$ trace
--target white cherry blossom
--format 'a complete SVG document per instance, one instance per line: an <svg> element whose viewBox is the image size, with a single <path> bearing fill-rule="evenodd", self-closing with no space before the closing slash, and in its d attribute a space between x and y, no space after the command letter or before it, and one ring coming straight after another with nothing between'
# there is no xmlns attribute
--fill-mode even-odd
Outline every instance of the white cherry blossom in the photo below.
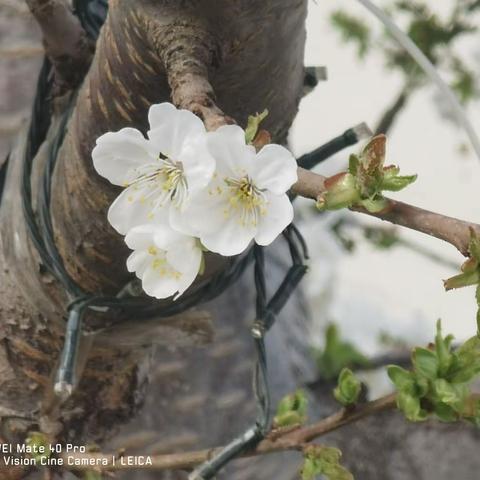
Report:
<svg viewBox="0 0 480 480"><path fill-rule="evenodd" d="M293 219L293 208L286 192L297 179L297 164L291 153L282 146L274 144L266 145L257 154L253 146L245 144L245 131L235 125L228 125L208 134L207 141L209 150L216 162L216 171L210 184L196 196L185 210L183 216L183 226L188 225L183 231L198 237L207 249L225 256L235 255L244 251L252 240L261 245L269 245Z"/></svg>
<svg viewBox="0 0 480 480"><path fill-rule="evenodd" d="M92 153L94 166L98 173L114 184L125 188L109 208L108 220L119 233L126 234L131 227L151 223L175 223L179 217L178 213L188 204L190 197L205 188L211 179L215 168L215 162L206 147L206 130L201 120L191 112L177 109L170 102L154 105L149 109L148 118L150 126L147 140L138 129L124 128L117 132L109 132L99 137Z"/></svg>
<svg viewBox="0 0 480 480"><path fill-rule="evenodd" d="M166 225L157 225L149 224L135 227L129 231L125 238L126 243L130 249L134 250L127 260L127 269L131 272L135 272L136 276L142 280L142 288L149 295L161 299L175 295L174 299L178 298L193 282L197 276L202 264L202 249L197 239L176 232Z"/></svg>

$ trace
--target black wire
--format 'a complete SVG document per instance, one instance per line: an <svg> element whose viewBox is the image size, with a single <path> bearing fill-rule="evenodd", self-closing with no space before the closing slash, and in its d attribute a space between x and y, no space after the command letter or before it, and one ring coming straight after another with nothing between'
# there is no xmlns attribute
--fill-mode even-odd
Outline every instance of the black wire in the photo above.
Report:
<svg viewBox="0 0 480 480"><path fill-rule="evenodd" d="M75 14L76 14L89 37L95 40L98 36L100 29L104 22L108 11L108 0L73 0L73 9Z"/></svg>
<svg viewBox="0 0 480 480"><path fill-rule="evenodd" d="M3 197L4 186L5 186L8 165L10 157L10 154L8 154L5 159L4 161L0 166L0 205Z"/></svg>
<svg viewBox="0 0 480 480"><path fill-rule="evenodd" d="M297 162L300 167L310 170L320 163L347 147L356 144L359 140L354 128L352 128L347 130L342 134L334 138L328 142L312 151L298 158Z"/></svg>
<svg viewBox="0 0 480 480"><path fill-rule="evenodd" d="M292 265L278 288L269 301L267 301L265 269L264 247L257 245L253 247L255 263L254 276L257 295L256 300L256 318L252 328L252 333L257 359L254 371L253 387L257 408L256 422L242 434L235 438L211 459L203 463L189 475L189 480L210 480L217 474L219 470L235 457L248 450L253 448L265 437L271 426L271 403L268 379L268 371L265 341L265 334L273 326L276 316L283 307L306 272L307 268L303 263L305 257L299 253L305 252L303 239L295 227L289 226L282 235L289 241Z"/></svg>

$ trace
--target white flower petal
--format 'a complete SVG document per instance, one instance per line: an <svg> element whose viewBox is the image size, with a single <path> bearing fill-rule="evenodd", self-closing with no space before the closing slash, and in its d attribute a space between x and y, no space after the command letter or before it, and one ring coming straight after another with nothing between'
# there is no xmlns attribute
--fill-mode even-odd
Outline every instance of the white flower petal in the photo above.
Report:
<svg viewBox="0 0 480 480"><path fill-rule="evenodd" d="M152 206L150 200L143 200L150 192L149 188L137 189L134 187L129 187L122 192L115 200L110 207L108 213L108 220L112 227L120 233L124 235L131 229L142 224L160 224L168 221L168 210L169 206L159 208L152 212Z"/></svg>
<svg viewBox="0 0 480 480"><path fill-rule="evenodd" d="M167 298L173 296L178 290L178 281L172 277L160 274L157 269L154 269L153 266L149 266L144 273L142 280L142 289L149 295L159 299Z"/></svg>
<svg viewBox="0 0 480 480"><path fill-rule="evenodd" d="M189 195L193 195L208 185L214 175L216 162L210 153L207 148L206 136L198 136L190 141L185 143L178 159L182 164L188 187Z"/></svg>
<svg viewBox="0 0 480 480"><path fill-rule="evenodd" d="M148 117L150 126L148 137L160 152L168 156L176 161L181 152L183 144L187 141L196 136L204 134L206 131L202 121L195 115L189 111L177 109L169 102L150 106Z"/></svg>
<svg viewBox="0 0 480 480"><path fill-rule="evenodd" d="M129 272L135 272L136 276L141 279L143 275L147 268L148 268L151 256L144 250L135 250L127 259L126 264Z"/></svg>
<svg viewBox="0 0 480 480"><path fill-rule="evenodd" d="M168 250L170 247L174 246L179 243L184 242L188 237L179 232L175 231L168 225L164 224L165 225L156 225L153 238L156 246L164 250Z"/></svg>
<svg viewBox="0 0 480 480"><path fill-rule="evenodd" d="M256 186L261 189L266 189L277 195L285 193L298 179L297 172L297 163L292 154L285 148L279 145L274 144L270 144L263 147L257 155L250 171L250 174Z"/></svg>
<svg viewBox="0 0 480 480"><path fill-rule="evenodd" d="M224 256L230 256L239 254L246 249L256 234L257 229L253 227L245 227L240 225L239 218L236 216L230 216L224 220L222 227L214 232L201 235L200 239L203 245L209 250Z"/></svg>
<svg viewBox="0 0 480 480"><path fill-rule="evenodd" d="M183 242L168 251L166 257L169 264L179 272L181 272L181 276L178 280L178 295L180 295L193 283L197 276L201 265L202 253L201 249L197 246L195 240L191 238L192 242Z"/></svg>
<svg viewBox="0 0 480 480"><path fill-rule="evenodd" d="M181 232L198 237L202 234L207 234L215 232L221 229L225 221L224 214L225 209L228 203L228 198L225 193L225 189L223 194L218 194L216 188L222 184L217 181L213 181L207 188L207 189L191 199L186 207L171 223L172 227Z"/></svg>
<svg viewBox="0 0 480 480"><path fill-rule="evenodd" d="M125 238L125 242L130 249L135 250L146 250L154 244L154 235L157 228L153 225L141 225L131 229L127 234Z"/></svg>
<svg viewBox="0 0 480 480"><path fill-rule="evenodd" d="M171 228L177 232L187 235L196 236L196 230L192 224L190 215L189 204L184 208L180 208L175 206L171 206L169 210L169 224Z"/></svg>
<svg viewBox="0 0 480 480"><path fill-rule="evenodd" d="M245 143L245 132L238 125L226 125L219 128L216 131L207 133L207 142L209 150L216 162L216 167L220 175L236 178L240 178L246 175L251 168L255 158L255 151L254 147Z"/></svg>
<svg viewBox="0 0 480 480"><path fill-rule="evenodd" d="M260 220L257 234L255 236L256 243L260 245L267 245L273 242L278 235L292 222L294 214L292 205L287 195L268 195L267 198L268 204L266 208L267 210L266 214Z"/></svg>
<svg viewBox="0 0 480 480"><path fill-rule="evenodd" d="M123 186L132 179L132 170L152 161L152 157L153 153L152 146L144 137L141 132L133 128L124 128L117 132L108 132L97 139L96 145L92 152L93 165L97 172L102 176L109 180L112 184Z"/></svg>

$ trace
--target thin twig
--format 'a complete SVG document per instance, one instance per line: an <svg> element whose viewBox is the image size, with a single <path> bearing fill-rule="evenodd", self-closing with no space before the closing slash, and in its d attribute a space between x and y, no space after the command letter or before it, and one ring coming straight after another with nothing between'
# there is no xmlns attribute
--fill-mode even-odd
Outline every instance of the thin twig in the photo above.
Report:
<svg viewBox="0 0 480 480"><path fill-rule="evenodd" d="M394 393L375 400L349 409L342 408L332 415L314 424L296 429L287 429L283 432L274 430L253 450L245 453L243 457L249 457L290 450L295 451L302 451L308 443L325 434L370 415L394 408L396 397ZM160 470L189 469L209 459L223 447L196 451L150 456L151 464L145 465L131 465L124 457L113 454L93 453L85 453L61 454L66 465L70 465L72 470L91 470L93 462L100 471L111 471L141 469Z"/></svg>

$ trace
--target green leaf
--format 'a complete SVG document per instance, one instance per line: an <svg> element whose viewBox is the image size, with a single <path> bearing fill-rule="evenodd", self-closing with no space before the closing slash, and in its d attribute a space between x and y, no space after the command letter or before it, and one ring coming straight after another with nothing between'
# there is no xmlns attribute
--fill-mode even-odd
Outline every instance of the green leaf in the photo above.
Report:
<svg viewBox="0 0 480 480"><path fill-rule="evenodd" d="M394 365L389 365L387 368L387 372L389 377L394 384L398 391L402 391L407 393L414 394L416 390L416 386L415 377L413 373L406 370L398 366Z"/></svg>
<svg viewBox="0 0 480 480"><path fill-rule="evenodd" d="M39 464L42 458L49 458L52 452L50 446L48 438L43 432L34 431L29 433L28 437L26 439L26 444L34 449L35 453L30 454L34 460Z"/></svg>
<svg viewBox="0 0 480 480"><path fill-rule="evenodd" d="M316 462L314 458L307 457L305 457L301 472L301 476L302 480L314 480L317 476L321 474L320 467L318 467Z"/></svg>
<svg viewBox="0 0 480 480"><path fill-rule="evenodd" d="M334 391L334 396L337 401L343 405L346 406L354 404L357 402L359 395L361 391L361 383L355 376L351 370L347 368L344 368L339 375L338 384Z"/></svg>
<svg viewBox="0 0 480 480"><path fill-rule="evenodd" d="M435 415L442 421L445 422L453 422L457 420L458 420L458 415L452 407L446 404L442 403L439 403L435 405L434 410Z"/></svg>
<svg viewBox="0 0 480 480"><path fill-rule="evenodd" d="M452 406L456 405L462 400L459 391L445 380L440 378L441 379L436 379L433 383L433 392L436 399L442 403Z"/></svg>
<svg viewBox="0 0 480 480"><path fill-rule="evenodd" d="M437 378L439 365L437 357L435 353L430 350L420 347L416 347L413 352L412 358L412 362L415 368L415 372L427 378L428 379L433 380Z"/></svg>
<svg viewBox="0 0 480 480"><path fill-rule="evenodd" d="M389 177L385 175L381 184L381 190L394 191L399 191L405 188L412 183L417 179L417 175L403 176L395 176Z"/></svg>
<svg viewBox="0 0 480 480"><path fill-rule="evenodd" d="M282 427L300 424L302 424L306 421L307 415L307 409L308 403L306 395L303 390L299 389L295 393L287 395L280 400L277 409L277 413L274 419L274 425L277 427Z"/></svg>
<svg viewBox="0 0 480 480"><path fill-rule="evenodd" d="M480 372L480 338L476 336L468 340L452 354L452 359L450 367L447 373L446 378L452 383L467 383L474 379Z"/></svg>
<svg viewBox="0 0 480 480"><path fill-rule="evenodd" d="M474 285L480 282L480 275L478 270L472 272L462 273L452 277L444 281L444 286L447 291L453 289Z"/></svg>
<svg viewBox="0 0 480 480"><path fill-rule="evenodd" d="M471 256L475 258L480 261L480 237L478 236L476 231L472 228L470 232L469 252Z"/></svg>
<svg viewBox="0 0 480 480"><path fill-rule="evenodd" d="M341 451L336 448L320 446L308 446L305 452L304 461L301 474L302 476L302 480L312 480L321 474L329 480L353 480L353 476L349 471L339 464L341 456Z"/></svg>
<svg viewBox="0 0 480 480"><path fill-rule="evenodd" d="M420 376L416 376L415 381L415 394L418 398L422 398L426 396L427 396L430 387L429 382L425 377Z"/></svg>
<svg viewBox="0 0 480 480"><path fill-rule="evenodd" d="M421 407L419 398L402 391L397 394L397 404L398 408L402 411L407 419L413 422L423 421L427 418L427 414Z"/></svg>
<svg viewBox="0 0 480 480"><path fill-rule="evenodd" d="M268 110L266 109L261 113L251 116L251 114L248 118L247 126L245 130L245 139L247 144L251 144L255 138L260 124L266 117L268 114Z"/></svg>
<svg viewBox="0 0 480 480"><path fill-rule="evenodd" d="M324 463L337 464L338 464L340 460L342 455L341 451L337 448L333 447L321 447L318 451L318 458L324 462Z"/></svg>
<svg viewBox="0 0 480 480"><path fill-rule="evenodd" d="M357 155L353 154L351 154L349 158L349 173L356 177L357 173L360 161Z"/></svg>
<svg viewBox="0 0 480 480"><path fill-rule="evenodd" d="M344 467L340 465L329 465L324 467L323 474L328 480L353 480L354 478L352 474Z"/></svg>
<svg viewBox="0 0 480 480"><path fill-rule="evenodd" d="M318 198L316 206L320 210L334 210L349 207L355 203L361 198L357 190L355 177L345 171L332 177L328 178L325 182L326 191Z"/></svg>
<svg viewBox="0 0 480 480"><path fill-rule="evenodd" d="M389 204L388 200L380 196L374 199L367 198L360 201L358 203L364 207L368 212L373 213L377 213L387 208Z"/></svg>
<svg viewBox="0 0 480 480"><path fill-rule="evenodd" d="M459 359L466 359L470 361L472 357L476 357L480 358L480 338L477 336L473 336L467 340L457 349L455 353L456 353Z"/></svg>
<svg viewBox="0 0 480 480"><path fill-rule="evenodd" d="M442 376L446 374L451 364L452 360L452 356L450 352L450 348L453 338L451 335L446 337L445 340L442 336L441 325L441 320L439 319L436 326L437 330L435 340L435 349L438 360L439 368L439 374Z"/></svg>

